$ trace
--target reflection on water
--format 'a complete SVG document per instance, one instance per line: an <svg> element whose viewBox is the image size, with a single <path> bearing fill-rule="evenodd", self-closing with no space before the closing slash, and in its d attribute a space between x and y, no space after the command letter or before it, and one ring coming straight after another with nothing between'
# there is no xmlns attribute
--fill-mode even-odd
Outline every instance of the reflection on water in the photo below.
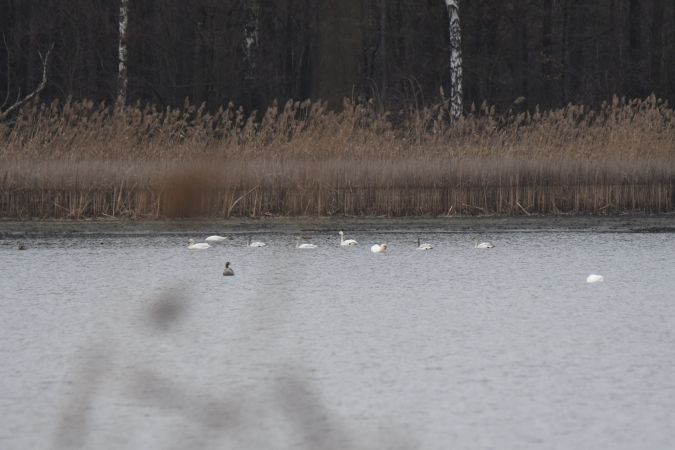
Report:
<svg viewBox="0 0 675 450"><path fill-rule="evenodd" d="M42 237L30 241L28 251L16 251L16 241L0 241L0 411L0 446L4 448L485 448L675 448L675 270L672 234L514 232L483 235L497 245L492 250L473 249L474 235L462 233L347 233L362 244L342 249L337 233L311 235L316 250L297 250L294 235L271 232L254 236L270 245L264 248L246 248L246 235L202 252L186 250L187 235ZM389 242L387 255L371 254L371 243ZM603 274L606 283L590 285L584 281L589 273ZM430 252L415 251L418 236L435 246ZM237 276L222 277L224 261L232 261Z"/></svg>

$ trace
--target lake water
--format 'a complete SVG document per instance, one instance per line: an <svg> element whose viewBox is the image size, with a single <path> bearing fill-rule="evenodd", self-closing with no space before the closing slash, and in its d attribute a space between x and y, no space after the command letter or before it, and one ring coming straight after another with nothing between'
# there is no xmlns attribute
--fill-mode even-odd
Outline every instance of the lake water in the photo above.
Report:
<svg viewBox="0 0 675 450"><path fill-rule="evenodd" d="M203 252L187 250L186 238L204 239L206 233L44 234L23 239L31 248L18 252L14 236L0 240L0 448L131 448L155 449L210 448L393 448L398 449L501 448L675 449L675 234L543 231L481 232L497 246L489 251L473 249L474 234L407 230L395 232L347 231L362 244L355 248L339 248L337 232L310 232L316 250L295 249L296 232L268 230L234 235L234 240ZM370 244L387 241L391 248L385 256L370 253ZM427 253L414 250L418 235L436 247ZM247 236L269 243L267 248L246 248ZM236 276L222 277L224 262L231 260ZM605 283L586 284L589 273L603 274Z"/></svg>

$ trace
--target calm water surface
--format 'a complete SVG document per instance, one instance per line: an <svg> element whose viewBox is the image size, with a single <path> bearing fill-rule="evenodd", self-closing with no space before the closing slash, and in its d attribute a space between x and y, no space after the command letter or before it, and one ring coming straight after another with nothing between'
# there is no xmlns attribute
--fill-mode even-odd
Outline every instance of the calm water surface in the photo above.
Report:
<svg viewBox="0 0 675 450"><path fill-rule="evenodd" d="M246 248L244 235L203 252L188 251L184 244L188 237L203 238L202 234L48 236L28 241L31 249L17 252L14 239L0 242L0 448L366 448L501 448L675 449L675 234L524 232L482 234L498 246L489 252L473 249L474 235L465 233L346 233L362 242L358 248L339 248L337 233L312 235L316 250L296 250L292 233L254 233L253 238L269 243L268 248ZM370 254L369 245L386 240L391 246L387 255ZM436 246L431 252L414 251L418 235ZM604 275L606 283L590 285L584 282L590 272ZM221 275L225 261L231 261L237 276L226 278Z"/></svg>

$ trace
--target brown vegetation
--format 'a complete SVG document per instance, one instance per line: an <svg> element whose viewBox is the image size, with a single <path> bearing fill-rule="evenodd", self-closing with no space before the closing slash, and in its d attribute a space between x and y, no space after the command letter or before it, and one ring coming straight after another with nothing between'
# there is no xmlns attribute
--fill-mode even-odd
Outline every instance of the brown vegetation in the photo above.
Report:
<svg viewBox="0 0 675 450"><path fill-rule="evenodd" d="M579 105L545 112L498 115L485 105L452 126L448 123L447 105L380 114L371 104L345 103L341 112L330 111L320 102L289 102L281 108L272 105L261 118L230 106L214 113L186 104L181 110L131 106L121 111L84 101L27 107L13 124L0 125L0 217L153 217L295 215L392 215L493 214L652 212L673 211L674 202L675 158L675 113L669 105L652 97L642 101L615 100L594 111Z"/></svg>

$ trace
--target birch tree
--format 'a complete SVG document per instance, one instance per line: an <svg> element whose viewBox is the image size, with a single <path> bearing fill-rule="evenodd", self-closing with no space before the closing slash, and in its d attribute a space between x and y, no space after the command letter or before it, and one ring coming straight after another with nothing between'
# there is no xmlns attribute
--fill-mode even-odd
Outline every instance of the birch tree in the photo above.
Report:
<svg viewBox="0 0 675 450"><path fill-rule="evenodd" d="M248 20L244 28L244 37L243 48L244 58L248 67L247 79L251 80L255 79L256 59L255 60L259 37L258 35L260 8L257 0L247 0Z"/></svg>
<svg viewBox="0 0 675 450"><path fill-rule="evenodd" d="M463 111L462 72L461 34L459 12L459 0L445 0L445 2L449 18L450 67L450 84L451 88L450 107L451 118L455 120L461 117Z"/></svg>
<svg viewBox="0 0 675 450"><path fill-rule="evenodd" d="M128 16L128 0L120 0L119 21L118 61L118 74L117 97L117 102L119 106L126 104L128 79L127 72L127 38Z"/></svg>

